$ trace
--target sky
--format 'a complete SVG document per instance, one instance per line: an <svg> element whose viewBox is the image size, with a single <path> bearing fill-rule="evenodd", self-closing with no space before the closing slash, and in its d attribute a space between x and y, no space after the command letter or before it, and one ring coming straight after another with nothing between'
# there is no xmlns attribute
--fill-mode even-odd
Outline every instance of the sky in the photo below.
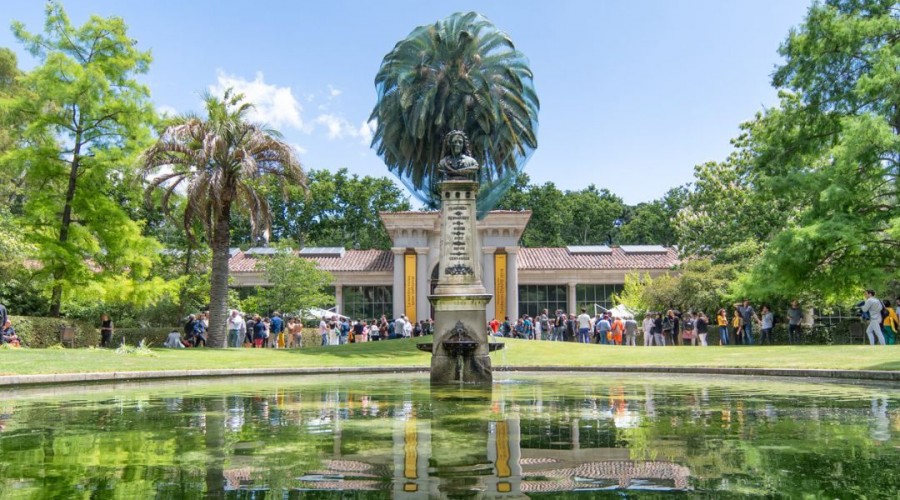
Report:
<svg viewBox="0 0 900 500"><path fill-rule="evenodd" d="M530 61L540 105L538 147L524 168L534 184L553 182L562 190L579 190L593 183L635 204L660 198L671 188L691 182L695 165L726 159L740 124L777 102L777 91L771 85L771 73L783 61L777 50L790 30L802 23L811 0L651 0L640 2L597 0L484 0L480 1L386 0L307 1L169 0L141 1L101 0L69 0L62 3L73 24L80 27L91 15L123 17L139 47L152 53L154 63L143 78L158 109L172 113L202 112L201 93L235 87L257 105L255 118L279 130L296 149L306 170L347 168L353 174L390 177L402 188L370 146L372 126L367 122L376 100L374 78L384 56L417 26L433 23L455 12L479 11L507 34ZM22 70L36 65L7 28L13 20L22 21L30 32L43 30L44 2L37 0L2 0L0 45L16 50Z"/></svg>

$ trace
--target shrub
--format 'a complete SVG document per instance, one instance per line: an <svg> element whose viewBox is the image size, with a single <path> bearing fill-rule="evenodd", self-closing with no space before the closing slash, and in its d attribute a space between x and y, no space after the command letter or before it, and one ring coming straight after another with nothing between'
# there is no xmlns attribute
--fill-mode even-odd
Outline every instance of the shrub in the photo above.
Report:
<svg viewBox="0 0 900 500"><path fill-rule="evenodd" d="M98 328L89 322L81 320L75 320L64 318L33 317L25 316L10 316L10 320L20 339L23 346L34 348L45 348L60 343L60 335L62 327L66 326L75 328L75 347L98 346L100 337Z"/></svg>

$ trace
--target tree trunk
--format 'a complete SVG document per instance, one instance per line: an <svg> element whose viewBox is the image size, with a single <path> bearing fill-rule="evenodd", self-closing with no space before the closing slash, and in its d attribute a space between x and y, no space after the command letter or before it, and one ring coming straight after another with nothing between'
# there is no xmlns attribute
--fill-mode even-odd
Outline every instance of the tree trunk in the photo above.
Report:
<svg viewBox="0 0 900 500"><path fill-rule="evenodd" d="M185 305L188 283L185 283L181 288L180 292L177 316L180 320L185 317ZM190 276L192 269L192 243L188 240L184 266L183 276Z"/></svg>
<svg viewBox="0 0 900 500"><path fill-rule="evenodd" d="M76 188L76 183L79 171L80 161L80 150L82 146L82 133L80 119L76 134L66 195L61 219L61 223L58 241L64 247L68 239L69 232L72 216L72 205ZM59 317L61 310L62 288L62 284L54 284L52 291L49 316L54 317ZM53 275L54 281L60 278L58 271L54 270Z"/></svg>
<svg viewBox="0 0 900 500"><path fill-rule="evenodd" d="M217 214L214 224L212 238L212 249L213 253L210 288L210 310L208 338L208 346L215 348L226 348L226 334L228 281L229 271L228 267L230 236L230 204L225 204Z"/></svg>

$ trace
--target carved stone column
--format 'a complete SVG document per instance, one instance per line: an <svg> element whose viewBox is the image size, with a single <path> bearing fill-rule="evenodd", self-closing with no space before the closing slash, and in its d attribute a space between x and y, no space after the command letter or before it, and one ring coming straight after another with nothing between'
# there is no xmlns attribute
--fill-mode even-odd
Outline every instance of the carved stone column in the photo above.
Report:
<svg viewBox="0 0 900 500"><path fill-rule="evenodd" d="M491 362L486 331L486 305L492 297L486 293L481 279L482 267L476 256L476 200L478 192L478 183L470 180L448 180L439 185L442 203L441 220L441 254L438 272L438 284L429 299L434 307L435 333L432 349L431 381L434 385L467 383L488 385L492 382Z"/></svg>
<svg viewBox="0 0 900 500"><path fill-rule="evenodd" d="M580 313L575 309L577 308L576 291L576 283L571 282L567 284L567 306L568 310L567 313L572 314L578 315Z"/></svg>

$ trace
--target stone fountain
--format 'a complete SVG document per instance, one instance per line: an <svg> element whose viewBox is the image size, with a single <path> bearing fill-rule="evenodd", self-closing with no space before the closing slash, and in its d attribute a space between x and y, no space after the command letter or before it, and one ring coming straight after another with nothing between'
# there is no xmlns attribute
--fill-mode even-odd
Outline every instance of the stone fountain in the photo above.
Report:
<svg viewBox="0 0 900 500"><path fill-rule="evenodd" d="M418 344L418 348L432 352L431 385L450 384L491 384L492 378L490 351L503 347L501 343L489 343L486 331L486 307L492 297L483 286L481 266L475 256L477 240L476 223L476 204L479 184L476 180L479 164L470 156L466 135L459 131L452 131L444 138L449 154L440 161L438 167L445 179L437 185L441 198L441 239L438 284L429 299L434 307L435 332L433 343Z"/></svg>

